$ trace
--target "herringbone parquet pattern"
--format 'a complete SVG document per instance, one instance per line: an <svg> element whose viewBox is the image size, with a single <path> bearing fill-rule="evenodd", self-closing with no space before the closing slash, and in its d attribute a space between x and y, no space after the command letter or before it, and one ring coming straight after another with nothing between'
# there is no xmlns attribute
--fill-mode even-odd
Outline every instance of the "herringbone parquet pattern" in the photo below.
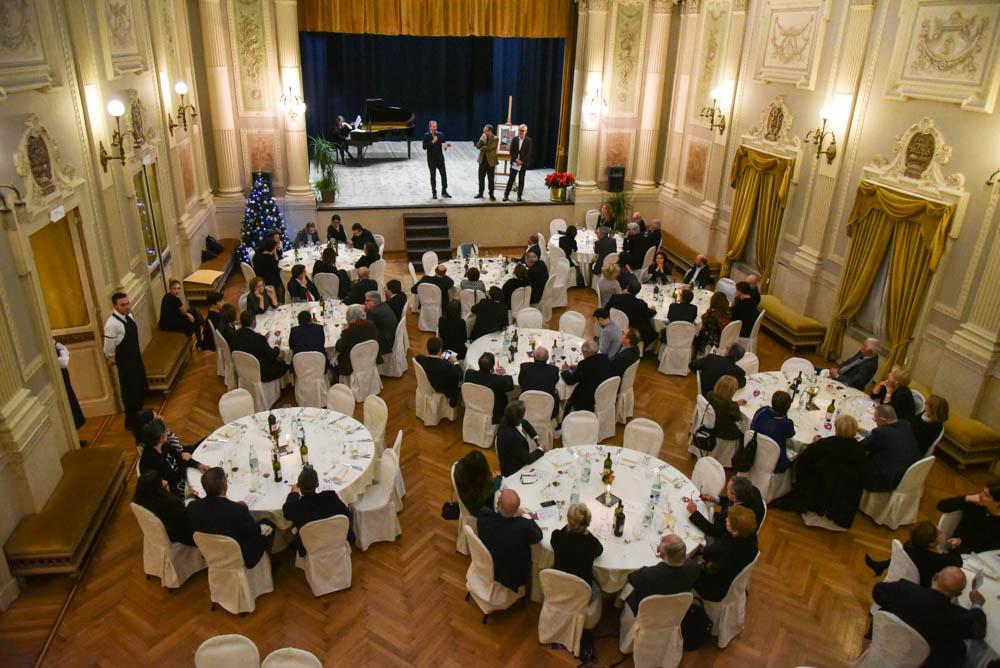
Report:
<svg viewBox="0 0 1000 668"><path fill-rule="evenodd" d="M408 491L400 518L404 534L395 544L381 543L353 555L353 589L314 599L288 551L276 556L275 593L259 598L256 612L243 619L221 611L210 612L205 573L196 576L172 595L141 573L141 536L127 505L131 486L118 507L40 663L50 667L191 666L195 647L213 634L236 632L252 637L264 655L278 647L297 646L316 653L328 666L429 667L510 666L577 666L569 653L540 646L537 640L538 605L528 604L493 616L485 627L475 604L463 601L467 558L454 552L456 523L440 519L440 506L449 496L449 467L472 447L462 443L460 424L447 423L427 430L413 417L414 380L411 370L402 379L386 379L383 397L390 407L389 437L404 429L402 466ZM746 631L723 652L711 646L685 656L683 667L812 666L846 666L861 651L873 579L863 563L864 552L886 556L890 533L861 515L850 532L835 534L804 527L796 515L772 510L761 536L762 557L752 577ZM19 600L0 619L0 666L34 666L73 583L65 578L31 579ZM695 390L694 379L661 376L652 357L642 361L636 384L636 416L658 420L667 434L662 456L688 474L693 466L685 441ZM166 420L186 440L194 440L220 425L216 403L225 387L215 375L214 354L197 352L162 408ZM933 504L942 496L972 490L988 476L981 471L960 473L938 461L929 478L920 516L935 519ZM120 447L134 457L132 442L117 418L89 421L87 438L96 439L95 447ZM598 664L606 666L618 660L616 611L607 603L598 631ZM759 352L764 370L776 368L789 352L763 334ZM595 305L592 291L571 290L569 307L589 315ZM426 337L410 319L411 351L422 351ZM226 292L234 303L242 287L242 277L234 276ZM397 261L389 272L403 277L405 267ZM289 405L293 400L290 388L281 400ZM613 442L620 443L622 427Z"/></svg>

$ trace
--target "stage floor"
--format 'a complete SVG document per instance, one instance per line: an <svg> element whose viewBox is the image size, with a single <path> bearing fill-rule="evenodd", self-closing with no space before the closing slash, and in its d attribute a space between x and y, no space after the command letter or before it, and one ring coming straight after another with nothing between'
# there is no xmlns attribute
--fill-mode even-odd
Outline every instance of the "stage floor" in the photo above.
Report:
<svg viewBox="0 0 1000 668"><path fill-rule="evenodd" d="M506 177L497 175L495 191L497 203L491 203L487 195L483 201L472 197L478 192L477 161L478 151L471 140L451 141L452 146L444 153L451 199L441 199L441 183L438 179L438 200L432 199L426 156L419 138L412 142L412 156L407 160L406 142L377 142L367 149L363 163L350 158L346 165L338 164L336 170L340 190L334 205L323 205L323 209L345 209L407 207L435 207L478 206L482 204L516 206L516 186L511 192L511 202L502 203L503 192L506 185ZM536 205L549 203L549 193L544 184L545 175L552 171L546 167L527 171L522 203ZM311 179L318 178L314 169Z"/></svg>

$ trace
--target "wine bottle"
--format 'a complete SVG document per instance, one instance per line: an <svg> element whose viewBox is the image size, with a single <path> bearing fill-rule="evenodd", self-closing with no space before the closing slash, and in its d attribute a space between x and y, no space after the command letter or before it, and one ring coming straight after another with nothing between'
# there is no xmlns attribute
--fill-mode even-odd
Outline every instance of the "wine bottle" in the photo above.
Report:
<svg viewBox="0 0 1000 668"><path fill-rule="evenodd" d="M610 452L609 452L606 457L603 464L603 469L606 471L611 471L613 464Z"/></svg>
<svg viewBox="0 0 1000 668"><path fill-rule="evenodd" d="M282 482L282 472L280 459L277 450L275 450L272 455L272 466L274 474L274 478L275 482Z"/></svg>
<svg viewBox="0 0 1000 668"><path fill-rule="evenodd" d="M305 468L309 467L308 448L306 444L305 439L303 438L300 445L300 455L301 459L302 467Z"/></svg>
<svg viewBox="0 0 1000 668"><path fill-rule="evenodd" d="M620 500L614 512L614 517L613 532L616 537L620 537L624 534L625 514L623 508L622 501Z"/></svg>
<svg viewBox="0 0 1000 668"><path fill-rule="evenodd" d="M828 421L832 419L835 413L835 400L831 400L831 402L828 406L826 412Z"/></svg>
<svg viewBox="0 0 1000 668"><path fill-rule="evenodd" d="M269 411L268 418L267 417L269 434L273 435L277 433L278 429L278 425L277 420L273 413Z"/></svg>

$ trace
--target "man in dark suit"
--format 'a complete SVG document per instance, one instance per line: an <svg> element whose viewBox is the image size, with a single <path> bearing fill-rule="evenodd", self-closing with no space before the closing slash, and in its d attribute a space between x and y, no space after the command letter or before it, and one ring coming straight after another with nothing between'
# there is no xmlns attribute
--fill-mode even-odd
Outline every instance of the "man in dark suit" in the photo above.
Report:
<svg viewBox="0 0 1000 668"><path fill-rule="evenodd" d="M495 356L491 353L483 353L478 360L478 369L467 369L465 373L464 382L478 384L491 390L494 395L494 402L492 420L493 424L498 424L502 418L507 405L507 393L513 391L514 387L512 378L504 373L501 367L500 373L492 373L495 365Z"/></svg>
<svg viewBox="0 0 1000 668"><path fill-rule="evenodd" d="M418 294L418 287L420 284L429 283L438 287L441 292L441 307L442 313L445 311L449 301L449 291L454 285L453 279L447 275L447 267L443 264L438 264L433 275L424 275L411 289L412 294Z"/></svg>
<svg viewBox="0 0 1000 668"><path fill-rule="evenodd" d="M278 261L279 252L277 243L270 237L264 240L261 248L257 250L252 260L252 267L257 276L261 277L266 284L275 287L279 301L282 301L285 287L282 283Z"/></svg>
<svg viewBox="0 0 1000 668"><path fill-rule="evenodd" d="M533 141L527 134L528 126L522 123L518 129L518 136L513 139L510 145L510 163L513 173L509 176L503 199L503 201L509 201L509 196L515 177L518 181L517 192L517 200L521 202L524 187L525 175L532 156L533 146Z"/></svg>
<svg viewBox="0 0 1000 668"><path fill-rule="evenodd" d="M537 516L533 514L526 518L520 508L520 499L516 491L507 487L501 491L497 505L498 511L486 505L480 509L477 518L478 535L492 557L494 569L494 580L515 592L529 583L531 579L531 545L539 543L544 535L535 520Z"/></svg>
<svg viewBox="0 0 1000 668"><path fill-rule="evenodd" d="M438 131L438 124L434 119L428 122L428 131L423 138L423 147L427 155L427 161L432 189L432 199L437 199L436 171L441 173L442 198L452 198L447 190L447 179L444 156L444 151L451 147L445 140L444 134Z"/></svg>
<svg viewBox="0 0 1000 668"><path fill-rule="evenodd" d="M543 294L545 285L549 277L549 273L547 267L543 261L533 253L526 254L526 263L528 270L528 278L531 288L530 304L535 305L541 301Z"/></svg>
<svg viewBox="0 0 1000 668"><path fill-rule="evenodd" d="M592 273L596 276L602 272L604 259L610 254L618 252L616 239L611 235L609 227L597 227L597 238L595 242L594 249L595 259L592 268Z"/></svg>
<svg viewBox="0 0 1000 668"><path fill-rule="evenodd" d="M877 426L861 443L867 454L866 459L862 467L862 485L865 490L876 492L891 492L896 488L908 468L920 458L920 451L909 423L902 420L897 420L895 410L890 404L877 405L875 411L875 422Z"/></svg>
<svg viewBox="0 0 1000 668"><path fill-rule="evenodd" d="M878 350L880 346L880 340L871 336L863 342L858 352L849 358L841 362L829 371L831 377L857 390L864 391L866 386L870 383L878 368Z"/></svg>
<svg viewBox="0 0 1000 668"><path fill-rule="evenodd" d="M299 247L318 244L320 243L320 238L314 222L309 221L304 228L297 233L294 242L294 247Z"/></svg>
<svg viewBox="0 0 1000 668"><path fill-rule="evenodd" d="M497 155L499 144L498 137L494 134L492 125L486 123L480 138L476 141L475 146L479 151L477 158L478 166L478 193L474 198L484 198L484 181L488 181L489 200L495 201L494 188L495 168L498 161Z"/></svg>
<svg viewBox="0 0 1000 668"><path fill-rule="evenodd" d="M300 556L306 556L306 550L300 539L299 532L308 523L340 515L345 516L350 520L350 511L333 489L317 493L319 483L318 474L312 466L303 468L298 478L297 484L293 485L281 510L285 519L293 523L296 531L292 544ZM348 525L347 542L353 542L355 537L352 528Z"/></svg>
<svg viewBox="0 0 1000 668"><path fill-rule="evenodd" d="M688 288L684 288L681 292L679 302L675 302L670 304L667 315L669 322L675 322L682 321L694 323L697 317L697 308L693 303L694 294L692 290Z"/></svg>
<svg viewBox="0 0 1000 668"><path fill-rule="evenodd" d="M614 375L609 358L605 355L597 353L597 345L593 339L584 339L581 346L582 358L576 366L572 367L564 363L561 376L568 385L575 386L573 392L567 401L565 414L573 410L582 410L593 411L595 406L595 392L600 384Z"/></svg>
<svg viewBox="0 0 1000 668"><path fill-rule="evenodd" d="M232 351L245 352L255 357L260 365L260 374L262 382L268 382L282 377L288 370L288 366L280 357L279 348L270 344L267 338L254 330L255 324L255 315L248 311L244 311L240 316L241 326L233 336Z"/></svg>
<svg viewBox="0 0 1000 668"><path fill-rule="evenodd" d="M707 288L712 282L711 272L706 256L700 254L695 257L695 262L691 269L686 272L683 279L683 283L690 286L700 288Z"/></svg>
<svg viewBox="0 0 1000 668"><path fill-rule="evenodd" d="M518 264L513 271L513 277L507 280L502 287L502 295L505 306L510 309L512 305L512 298L514 291L522 287L530 287L527 268L524 264Z"/></svg>
<svg viewBox="0 0 1000 668"><path fill-rule="evenodd" d="M647 227L646 236L649 247L654 248L659 248L662 242L661 229L661 221L658 219L653 219Z"/></svg>
<svg viewBox="0 0 1000 668"><path fill-rule="evenodd" d="M287 286L289 297L294 302L318 301L320 293L314 284L307 276L304 264L297 264L292 267L291 276Z"/></svg>
<svg viewBox="0 0 1000 668"><path fill-rule="evenodd" d="M336 371L338 375L350 375L353 371L350 353L356 345L371 340L378 341L378 332L374 323L366 318L366 313L363 306L353 305L346 310L346 323L343 327L340 337L337 341L335 348L337 355Z"/></svg>
<svg viewBox="0 0 1000 668"><path fill-rule="evenodd" d="M628 582L632 590L627 596L626 600L633 615L637 615L639 606L642 600L651 595L668 595L691 592L700 572L699 564L687 558L686 547L683 539L675 534L666 534L661 537L656 553L662 561L656 565L639 568L628 575Z"/></svg>
<svg viewBox="0 0 1000 668"><path fill-rule="evenodd" d="M873 600L884 610L895 615L919 633L927 642L930 647L930 654L923 664L922 668L951 668L964 665L966 650L965 640L981 640L986 636L987 618L982 609L986 599L979 591L973 590L969 593L970 609L965 608L955 602L966 587L966 577L963 571L954 565L943 569L934 576L931 587L926 588L904 579L876 584L873 590Z"/></svg>
<svg viewBox="0 0 1000 668"><path fill-rule="evenodd" d="M737 364L745 354L743 347L738 343L733 343L724 355L712 353L693 360L689 363L689 369L694 372L700 372L702 394L707 397L708 393L712 391L716 383L722 376L727 375L735 377L740 387L746 386L746 375L744 370Z"/></svg>
<svg viewBox="0 0 1000 668"><path fill-rule="evenodd" d="M715 512L711 521L706 518L698 509L694 501L687 502L687 509L691 523L698 527L705 535L711 538L718 538L726 532L726 517L730 508L737 506L749 507L754 513L757 520L758 532L767 510L760 492L747 477L738 475L731 478L726 485L725 494L718 497L704 493L700 494L702 500L719 505L719 510Z"/></svg>
<svg viewBox="0 0 1000 668"><path fill-rule="evenodd" d="M761 300L761 295L758 284L759 280L759 275L755 273L751 273L745 279L750 289L749 295L753 301L755 305L759 307Z"/></svg>
<svg viewBox="0 0 1000 668"><path fill-rule="evenodd" d="M541 249L539 243L539 238L538 234L533 233L529 235L528 242L524 253L518 258L510 258L514 261L522 263L526 263L527 254L532 253L537 257L541 257Z"/></svg>
<svg viewBox="0 0 1000 668"><path fill-rule="evenodd" d="M627 268L631 271L638 271L643 268L643 264L646 253L649 247L647 238L640 229L638 223L632 222L627 225L627 235L623 243L623 247L619 262L623 268Z"/></svg>
<svg viewBox="0 0 1000 668"><path fill-rule="evenodd" d="M537 346L533 353L533 361L522 363L519 369L519 385L522 392L531 391L545 392L553 397L554 401L552 416L557 417L560 402L556 388L559 378L559 369L555 366L549 364L549 352L545 347Z"/></svg>
<svg viewBox="0 0 1000 668"><path fill-rule="evenodd" d="M657 339L652 319L657 312L629 291L616 295L612 295L604 306L607 309L616 308L625 313L629 320L629 327L637 329L647 346ZM634 289L634 285L629 287Z"/></svg>
<svg viewBox="0 0 1000 668"><path fill-rule="evenodd" d="M751 336L752 330L760 311L751 296L751 288L746 281L741 281L736 284L736 295L733 302L731 313L732 320L740 320L741 324L740 337L747 338Z"/></svg>
<svg viewBox="0 0 1000 668"><path fill-rule="evenodd" d="M365 301L365 295L372 290L377 291L378 285L376 281L369 278L370 273L368 267L362 267L357 269L357 280L352 284L343 302L348 305L363 305Z"/></svg>
<svg viewBox="0 0 1000 668"><path fill-rule="evenodd" d="M502 290L496 286L491 286L488 291L488 298L481 301L472 306L471 313L476 317L468 340L473 341L480 337L490 333L503 330L509 323L509 309L504 303L504 298Z"/></svg>
<svg viewBox="0 0 1000 668"><path fill-rule="evenodd" d="M349 241L353 248L358 249L364 249L367 243L376 243L373 234L359 223L352 224L352 235Z"/></svg>
<svg viewBox="0 0 1000 668"><path fill-rule="evenodd" d="M366 293L364 307L369 321L374 323L378 334L379 348L380 354L387 354L391 352L395 342L397 326L399 322L392 310L388 305L382 302L382 295L375 289Z"/></svg>
<svg viewBox="0 0 1000 668"><path fill-rule="evenodd" d="M402 291L401 282L396 279L392 279L386 282L384 295L385 301L392 310L398 320L403 320L403 314L407 304L407 297Z"/></svg>
<svg viewBox="0 0 1000 668"><path fill-rule="evenodd" d="M250 569L257 565L265 552L269 550L274 540L275 532L273 523L265 519L259 523L253 519L245 503L237 503L226 498L228 487L225 471L220 467L213 467L202 474L201 481L206 496L202 499L195 499L188 505L187 509L193 531L226 536L238 541L245 566Z"/></svg>
<svg viewBox="0 0 1000 668"><path fill-rule="evenodd" d="M289 346L293 354L313 351L325 354L325 333L324 326L312 320L312 316L310 310L303 310L297 315L298 325L291 328L289 336Z"/></svg>
<svg viewBox="0 0 1000 668"><path fill-rule="evenodd" d="M610 358L612 373L619 377L623 377L628 368L640 358L638 346L641 341L641 336L635 328L630 328L623 332L621 338L621 346L617 352Z"/></svg>
<svg viewBox="0 0 1000 668"><path fill-rule="evenodd" d="M435 335L427 340L427 355L419 355L414 358L420 364L434 390L443 394L448 398L451 406L457 406L460 393L460 385L462 378L462 370L457 357L453 357L450 361L442 358L443 340Z"/></svg>

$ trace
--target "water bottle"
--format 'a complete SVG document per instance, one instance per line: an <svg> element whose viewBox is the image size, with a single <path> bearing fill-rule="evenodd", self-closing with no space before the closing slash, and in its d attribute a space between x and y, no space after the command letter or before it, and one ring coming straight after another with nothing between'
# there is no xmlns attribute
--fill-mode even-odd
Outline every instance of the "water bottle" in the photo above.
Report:
<svg viewBox="0 0 1000 668"><path fill-rule="evenodd" d="M249 464L251 476L250 485L251 491L256 491L260 474L259 467L259 463L254 449L251 445L249 456Z"/></svg>
<svg viewBox="0 0 1000 668"><path fill-rule="evenodd" d="M654 503L651 495L649 503L647 505L645 513L643 519L643 526L647 527L651 525L653 517L653 513Z"/></svg>
<svg viewBox="0 0 1000 668"><path fill-rule="evenodd" d="M589 483L591 474L590 469L590 462L587 460L585 460L581 473L581 481L584 483Z"/></svg>
<svg viewBox="0 0 1000 668"><path fill-rule="evenodd" d="M580 494L579 485L575 483L571 493L570 499L570 503L573 504L579 502Z"/></svg>
<svg viewBox="0 0 1000 668"><path fill-rule="evenodd" d="M658 474L654 479L651 493L654 503L658 503L661 495L661 482Z"/></svg>

